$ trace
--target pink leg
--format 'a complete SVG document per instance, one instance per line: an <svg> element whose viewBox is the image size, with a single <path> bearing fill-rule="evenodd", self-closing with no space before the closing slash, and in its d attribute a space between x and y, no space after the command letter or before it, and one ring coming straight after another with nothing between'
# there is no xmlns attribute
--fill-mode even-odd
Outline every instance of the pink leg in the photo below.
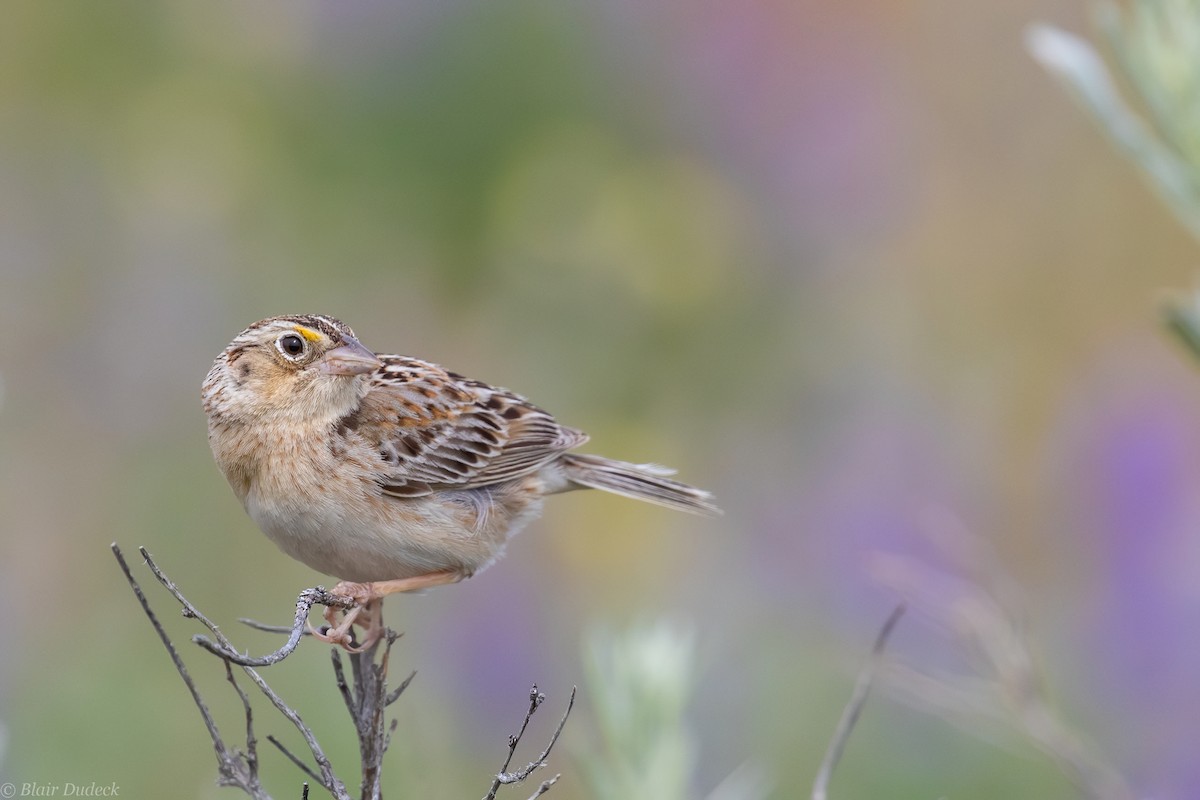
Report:
<svg viewBox="0 0 1200 800"><path fill-rule="evenodd" d="M342 610L336 607L327 607L324 616L330 627L327 633L322 633L309 626L309 632L319 640L338 645L351 652L360 652L367 649L382 637L384 630L382 622L382 599L391 594L416 591L457 582L468 576L460 572L448 570L402 579L362 583L340 581L330 592L353 599L358 605L346 612L339 622L338 617ZM349 628L355 623L364 628L363 643L357 647L353 646Z"/></svg>

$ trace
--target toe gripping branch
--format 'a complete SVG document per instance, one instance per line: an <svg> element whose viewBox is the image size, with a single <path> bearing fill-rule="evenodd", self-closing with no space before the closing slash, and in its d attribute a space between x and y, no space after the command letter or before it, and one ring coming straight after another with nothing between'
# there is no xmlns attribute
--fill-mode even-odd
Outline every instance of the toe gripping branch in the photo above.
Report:
<svg viewBox="0 0 1200 800"><path fill-rule="evenodd" d="M273 665L281 661L294 651L305 634L308 617L313 606L318 605L346 610L354 609L358 604L349 597L334 594L320 586L304 590L297 598L293 623L290 628L265 626L250 620L239 620L244 623L260 629L289 634L284 645L272 653L256 658L236 651L228 638L184 596L172 580L166 576L154 561L144 547L139 547L139 552L157 581L181 604L183 616L197 619L206 626L215 637L215 641L201 634L194 635L193 641L206 650L234 664L249 667L260 667ZM114 551L125 566L118 549L114 547Z"/></svg>
<svg viewBox="0 0 1200 800"><path fill-rule="evenodd" d="M309 632L307 622L310 611L314 605L323 605L327 607L348 610L357 608L357 603L351 598L333 594L323 587L319 586L302 591L297 598L293 623L290 628L263 625L249 619L239 619L243 623L261 630L288 633L288 639L278 650L258 658L251 657L233 650L228 641L213 641L200 633L192 637L196 644L222 658L242 666L259 667L273 665L284 659L296 649L302 637Z"/></svg>

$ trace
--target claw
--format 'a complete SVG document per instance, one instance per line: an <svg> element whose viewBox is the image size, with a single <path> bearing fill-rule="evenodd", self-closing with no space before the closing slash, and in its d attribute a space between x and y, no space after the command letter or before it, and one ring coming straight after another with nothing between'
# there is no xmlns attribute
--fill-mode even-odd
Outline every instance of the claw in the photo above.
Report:
<svg viewBox="0 0 1200 800"><path fill-rule="evenodd" d="M326 627L324 631L308 625L308 633L315 638L326 643L339 646L351 654L356 654L364 652L376 641L370 638L361 645L356 645L353 636L346 633L341 633L335 629L331 630Z"/></svg>
<svg viewBox="0 0 1200 800"><path fill-rule="evenodd" d="M355 622L363 610L364 606L356 606L345 613L341 621L337 623L336 616L341 610L333 607L328 607L325 613L326 620L330 623L325 631L320 631L309 624L308 628L311 635L315 638L330 644L337 644L348 650L354 645L353 638L350 634L351 627Z"/></svg>

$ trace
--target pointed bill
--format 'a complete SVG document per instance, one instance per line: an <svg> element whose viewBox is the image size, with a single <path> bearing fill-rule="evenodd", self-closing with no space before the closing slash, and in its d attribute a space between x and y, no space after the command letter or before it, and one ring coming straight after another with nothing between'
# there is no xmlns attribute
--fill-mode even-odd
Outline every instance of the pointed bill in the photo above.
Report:
<svg viewBox="0 0 1200 800"><path fill-rule="evenodd" d="M382 362L376 355L357 340L348 336L345 344L326 353L321 360L320 368L329 375L348 376L370 373L382 366Z"/></svg>

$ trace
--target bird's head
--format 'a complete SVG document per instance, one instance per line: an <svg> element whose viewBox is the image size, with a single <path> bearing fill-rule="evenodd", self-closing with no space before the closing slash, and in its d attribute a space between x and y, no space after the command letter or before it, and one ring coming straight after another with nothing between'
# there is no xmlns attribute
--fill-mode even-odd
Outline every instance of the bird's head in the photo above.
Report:
<svg viewBox="0 0 1200 800"><path fill-rule="evenodd" d="M324 423L340 417L354 408L365 391L365 377L383 364L376 355L360 343L349 326L334 318L320 315L296 315L269 318L255 323L239 334L217 358L204 382L203 395L206 414L230 422L271 419Z"/></svg>

